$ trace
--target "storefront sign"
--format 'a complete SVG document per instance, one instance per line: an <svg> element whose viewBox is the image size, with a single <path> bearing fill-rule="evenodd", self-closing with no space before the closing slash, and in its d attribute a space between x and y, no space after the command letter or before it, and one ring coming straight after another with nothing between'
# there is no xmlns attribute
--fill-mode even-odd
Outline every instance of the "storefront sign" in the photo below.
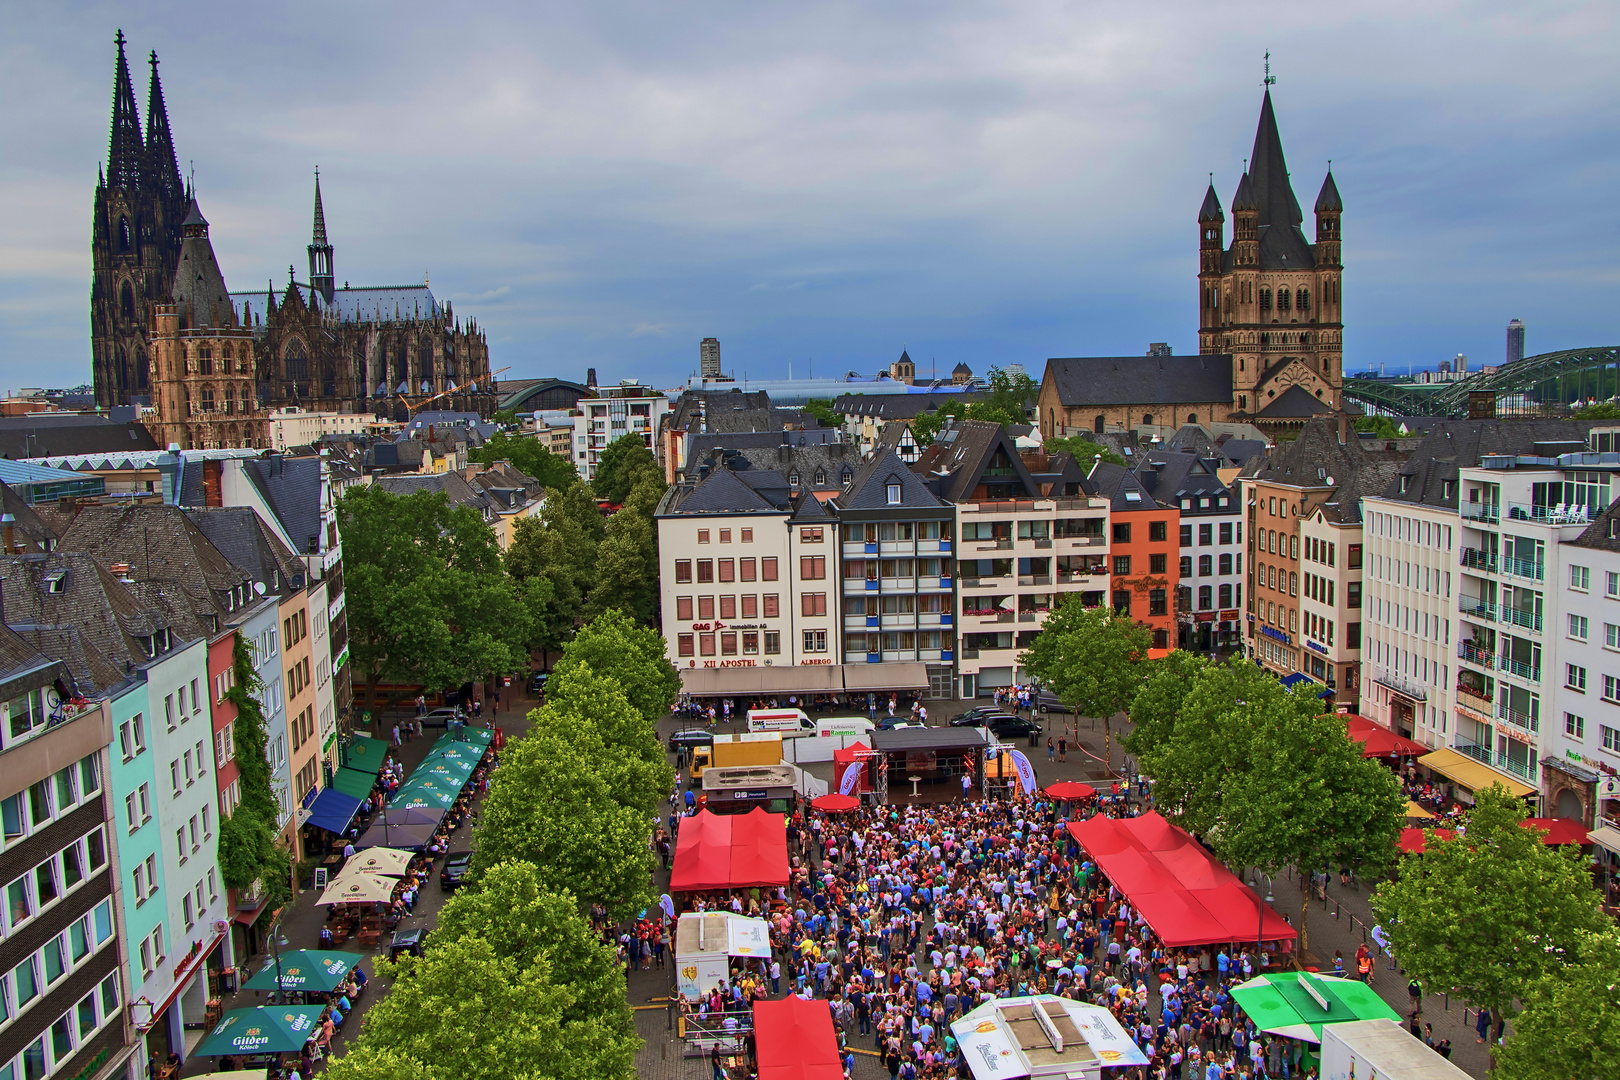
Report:
<svg viewBox="0 0 1620 1080"><path fill-rule="evenodd" d="M1224 621L1234 621L1240 619L1240 611L1236 609L1231 610L1224 610L1219 613L1220 619Z"/></svg>
<svg viewBox="0 0 1620 1080"><path fill-rule="evenodd" d="M1314 641L1307 641L1306 643L1307 647L1326 656L1327 651L1324 646Z"/></svg>
<svg viewBox="0 0 1620 1080"><path fill-rule="evenodd" d="M769 791L764 789L756 790L737 790L732 792L731 795L734 800L763 800L769 798Z"/></svg>
<svg viewBox="0 0 1620 1080"><path fill-rule="evenodd" d="M348 662L349 656L349 648L347 644L340 653L334 661L334 670L342 668Z"/></svg>
<svg viewBox="0 0 1620 1080"><path fill-rule="evenodd" d="M814 658L812 659L802 659L800 662L801 666L830 666L832 662L831 658Z"/></svg>
<svg viewBox="0 0 1620 1080"><path fill-rule="evenodd" d="M1274 628L1263 624L1260 628L1260 632L1264 635L1271 637L1285 644L1292 644L1291 639L1289 635Z"/></svg>
<svg viewBox="0 0 1620 1080"><path fill-rule="evenodd" d="M721 660L718 666L723 668L752 667L756 666L756 661L752 659L732 659L728 660Z"/></svg>

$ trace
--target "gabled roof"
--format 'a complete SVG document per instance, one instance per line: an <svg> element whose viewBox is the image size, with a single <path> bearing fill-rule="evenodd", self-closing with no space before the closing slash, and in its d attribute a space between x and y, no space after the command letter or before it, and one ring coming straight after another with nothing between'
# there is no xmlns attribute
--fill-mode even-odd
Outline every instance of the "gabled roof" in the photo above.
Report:
<svg viewBox="0 0 1620 1080"><path fill-rule="evenodd" d="M82 693L99 694L124 681L135 667L147 661L141 639L148 639L168 622L160 614L144 604L89 553L60 551L43 556L0 556L0 585L7 624L33 649L68 666ZM58 592L49 587L54 579Z"/></svg>
<svg viewBox="0 0 1620 1080"><path fill-rule="evenodd" d="M1590 549L1612 552L1620 552L1620 500L1616 500L1609 508L1595 518L1592 522L1575 540L1566 542Z"/></svg>
<svg viewBox="0 0 1620 1080"><path fill-rule="evenodd" d="M908 467L893 450L883 447L875 450L855 474L851 482L835 500L837 507L846 510L878 510L898 506L908 508L939 508L945 505L928 488L921 478ZM899 483L901 499L898 505L889 501L888 486Z"/></svg>
<svg viewBox="0 0 1620 1080"><path fill-rule="evenodd" d="M318 456L300 457L272 455L268 457L245 460L242 464L243 471L261 492L288 537L296 544L305 548L297 554L310 554L318 551L322 529L320 460Z"/></svg>
<svg viewBox="0 0 1620 1080"><path fill-rule="evenodd" d="M1372 494L1396 501L1454 509L1459 507L1459 469L1477 466L1484 454L1530 454L1537 443L1567 440L1585 442L1589 426L1579 421L1545 420L1482 421L1438 420L1385 486Z"/></svg>
<svg viewBox="0 0 1620 1080"><path fill-rule="evenodd" d="M1040 492L1013 440L999 423L981 421L951 421L936 435L934 443L924 451L915 466L918 472L927 478L944 499L952 503L972 501L972 493L983 481L985 472L999 449L1003 451L1013 471L1013 478L1022 488L1024 498L1038 497ZM1008 478L997 477L998 483Z"/></svg>
<svg viewBox="0 0 1620 1080"><path fill-rule="evenodd" d="M373 486L396 495L406 496L421 491L441 492L445 495L451 507L470 506L486 517L497 512L489 496L483 491L465 481L457 471L433 474L399 474L374 477Z"/></svg>
<svg viewBox="0 0 1620 1080"><path fill-rule="evenodd" d="M1098 494L1109 499L1112 510L1117 512L1152 510L1175 507L1175 502L1162 502L1156 499L1129 469L1106 462L1096 462L1089 475L1090 481L1096 486Z"/></svg>
<svg viewBox="0 0 1620 1080"><path fill-rule="evenodd" d="M833 404L834 411L849 416L871 417L882 420L913 419L923 413L935 411L948 402L954 401L966 404L982 400L988 395L975 391L932 391L924 393L877 395L846 394L838 397Z"/></svg>
<svg viewBox="0 0 1620 1080"><path fill-rule="evenodd" d="M1219 458L1189 452L1153 450L1146 453L1135 471L1136 478L1156 501L1169 505L1178 505L1181 498L1196 499L1206 497L1212 500L1210 511L1218 513L1224 509L1215 505L1214 500L1223 495L1231 499L1224 511L1235 513L1238 509L1236 497L1220 480L1216 470L1223 463Z"/></svg>
<svg viewBox="0 0 1620 1080"><path fill-rule="evenodd" d="M1315 397L1302 387L1296 385L1290 387L1255 414L1257 418L1276 419L1306 417L1331 414L1333 410L1331 405Z"/></svg>
<svg viewBox="0 0 1620 1080"><path fill-rule="evenodd" d="M677 485L667 494L659 511L659 516L694 514L783 513L787 507L777 507L730 469L716 468L694 485ZM781 484L785 493L785 479Z"/></svg>
<svg viewBox="0 0 1620 1080"><path fill-rule="evenodd" d="M306 576L305 566L280 538L267 528L256 512L247 507L207 507L186 510L187 516L231 564L246 573L254 583L263 584L268 594L276 594L302 587Z"/></svg>
<svg viewBox="0 0 1620 1080"><path fill-rule="evenodd" d="M64 455L120 453L161 449L144 426L135 422L115 422L103 414L36 413L23 416L0 418L0 456L12 459L25 459Z"/></svg>
<svg viewBox="0 0 1620 1080"><path fill-rule="evenodd" d="M1061 404L1074 407L1135 404L1139 405L1230 404L1233 398L1231 356L1221 354L1213 355L1156 357L1152 356L1068 358L1049 358L1045 377L1054 382Z"/></svg>

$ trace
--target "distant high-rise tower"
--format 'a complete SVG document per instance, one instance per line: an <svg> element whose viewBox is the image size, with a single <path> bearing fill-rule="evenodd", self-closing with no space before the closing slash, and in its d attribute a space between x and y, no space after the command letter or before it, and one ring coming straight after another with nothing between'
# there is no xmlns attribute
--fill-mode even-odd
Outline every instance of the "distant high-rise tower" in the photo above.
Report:
<svg viewBox="0 0 1620 1080"><path fill-rule="evenodd" d="M1515 318L1508 324L1506 334L1506 362L1511 363L1523 359L1525 352L1525 326L1520 319Z"/></svg>
<svg viewBox="0 0 1620 1080"><path fill-rule="evenodd" d="M704 378L711 378L718 377L722 374L720 344L717 338L709 337L702 340L700 344L700 375Z"/></svg>

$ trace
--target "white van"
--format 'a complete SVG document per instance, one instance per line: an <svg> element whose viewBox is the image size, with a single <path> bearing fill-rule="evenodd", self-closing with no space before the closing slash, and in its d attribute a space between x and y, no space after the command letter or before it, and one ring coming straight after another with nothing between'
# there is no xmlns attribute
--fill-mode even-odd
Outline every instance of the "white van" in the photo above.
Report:
<svg viewBox="0 0 1620 1080"><path fill-rule="evenodd" d="M874 729L873 721L863 717L851 717L811 718L801 709L768 709L764 710L749 710L747 714L748 731L753 732L772 732L781 734L784 738L799 737L866 736Z"/></svg>

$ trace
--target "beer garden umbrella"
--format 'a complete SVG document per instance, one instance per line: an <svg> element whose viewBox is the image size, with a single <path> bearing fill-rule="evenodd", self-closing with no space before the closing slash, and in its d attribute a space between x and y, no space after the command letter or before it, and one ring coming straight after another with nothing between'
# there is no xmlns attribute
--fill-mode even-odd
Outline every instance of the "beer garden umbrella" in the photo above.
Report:
<svg viewBox="0 0 1620 1080"><path fill-rule="evenodd" d="M357 873L368 873L402 877L407 871L412 857L410 853L386 847L374 847L358 853L347 860L342 867L341 876L347 876Z"/></svg>
<svg viewBox="0 0 1620 1080"><path fill-rule="evenodd" d="M201 1056L272 1054L296 1052L315 1034L316 1024L325 1006L259 1006L227 1011L192 1053Z"/></svg>
<svg viewBox="0 0 1620 1080"><path fill-rule="evenodd" d="M329 885L316 902L316 906L330 906L335 904L385 902L390 900L397 882L391 878L368 874L358 874Z"/></svg>
<svg viewBox="0 0 1620 1080"><path fill-rule="evenodd" d="M243 984L243 989L325 993L337 989L353 969L358 955L340 951L296 950L279 956L279 965L274 959Z"/></svg>

